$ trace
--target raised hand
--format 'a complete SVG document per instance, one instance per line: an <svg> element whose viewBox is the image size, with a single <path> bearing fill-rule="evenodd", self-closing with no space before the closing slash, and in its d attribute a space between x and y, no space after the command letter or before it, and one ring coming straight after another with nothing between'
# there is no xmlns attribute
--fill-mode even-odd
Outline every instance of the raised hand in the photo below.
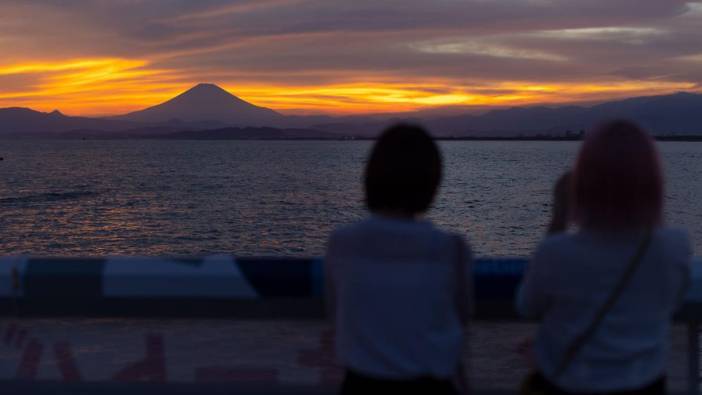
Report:
<svg viewBox="0 0 702 395"><path fill-rule="evenodd" d="M553 192L552 216L547 233L552 234L566 231L570 218L569 218L571 186L571 172L567 172L560 176L555 185Z"/></svg>

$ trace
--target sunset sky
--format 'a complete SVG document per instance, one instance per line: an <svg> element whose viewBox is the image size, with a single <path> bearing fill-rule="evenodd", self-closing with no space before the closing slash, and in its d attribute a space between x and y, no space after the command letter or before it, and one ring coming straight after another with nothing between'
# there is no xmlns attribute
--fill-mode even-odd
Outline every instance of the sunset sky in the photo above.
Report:
<svg viewBox="0 0 702 395"><path fill-rule="evenodd" d="M22 106L44 111L58 109L70 115L103 115L123 113L162 102L200 82L213 82L246 100L286 113L368 113L409 111L448 106L473 107L600 101L604 99L682 91L702 91L702 2L667 0L306 0L245 0L239 1L187 0L1 0L0 11L0 107Z"/></svg>

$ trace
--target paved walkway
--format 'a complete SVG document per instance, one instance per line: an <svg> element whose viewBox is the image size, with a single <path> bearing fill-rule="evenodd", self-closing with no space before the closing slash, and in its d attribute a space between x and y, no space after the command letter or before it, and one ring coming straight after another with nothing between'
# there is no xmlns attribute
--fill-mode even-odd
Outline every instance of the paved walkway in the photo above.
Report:
<svg viewBox="0 0 702 395"><path fill-rule="evenodd" d="M2 389L28 384L12 382L18 378L36 383L24 388L38 394L121 393L136 395L143 393L222 394L230 393L255 394L271 393L300 394L333 393L341 378L342 372L334 363L332 336L325 324L319 321L299 321L102 319L0 319L0 380L4 382ZM479 322L472 325L469 343L464 351L466 368L474 388L495 393L511 393L530 368L514 351L521 340L533 333L535 326L528 324ZM686 388L686 334L684 326L674 327L672 339L673 351L668 372L671 390L679 392ZM147 382L135 386L132 381ZM258 383L270 384L263 389Z"/></svg>

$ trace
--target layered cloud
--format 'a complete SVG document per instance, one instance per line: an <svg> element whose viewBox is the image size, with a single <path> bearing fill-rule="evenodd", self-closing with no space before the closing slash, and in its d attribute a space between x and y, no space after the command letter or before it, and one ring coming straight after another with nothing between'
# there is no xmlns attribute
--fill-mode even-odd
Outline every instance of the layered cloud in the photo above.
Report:
<svg viewBox="0 0 702 395"><path fill-rule="evenodd" d="M70 113L90 115L126 112L162 101L198 82L213 82L254 103L286 112L331 113L394 112L444 106L479 106L592 101L635 95L700 89L702 81L702 3L673 0L437 0L357 1L303 0L199 1L181 0L80 0L5 1L0 4L0 106L28 106L45 110L57 108Z"/></svg>

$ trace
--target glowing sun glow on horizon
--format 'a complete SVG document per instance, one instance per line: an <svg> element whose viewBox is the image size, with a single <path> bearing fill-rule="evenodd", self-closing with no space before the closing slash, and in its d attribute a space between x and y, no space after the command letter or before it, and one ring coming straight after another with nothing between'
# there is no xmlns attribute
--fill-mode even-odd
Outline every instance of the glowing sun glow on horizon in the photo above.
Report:
<svg viewBox="0 0 702 395"><path fill-rule="evenodd" d="M265 81L214 81L233 94L256 105L269 107L284 113L309 113L354 114L410 111L447 106L501 106L560 103L599 100L645 94L667 93L695 88L694 84L682 82L650 81L628 81L576 82L555 84L536 81L482 81L474 87L468 83L460 84L450 80L427 79L405 83L394 80L383 81L375 76L366 82L295 85L272 84ZM22 77L29 82L13 89L0 90L0 107L20 106L45 111L57 109L72 115L104 115L125 113L154 105L174 97L199 81L188 75L178 71L155 67L147 60L116 58L86 58L0 65L0 78L9 76Z"/></svg>

